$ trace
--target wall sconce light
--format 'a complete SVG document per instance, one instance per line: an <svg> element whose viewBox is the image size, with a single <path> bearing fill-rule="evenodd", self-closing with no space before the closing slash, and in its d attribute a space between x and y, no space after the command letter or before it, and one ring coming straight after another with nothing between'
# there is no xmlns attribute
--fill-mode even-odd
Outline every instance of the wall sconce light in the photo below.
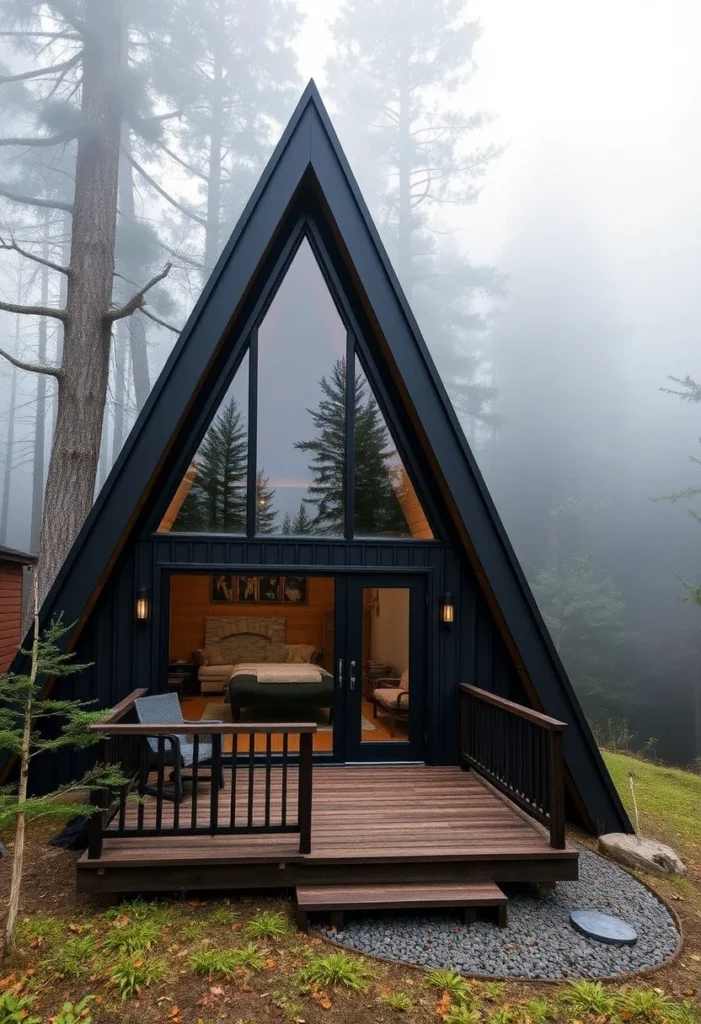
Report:
<svg viewBox="0 0 701 1024"><path fill-rule="evenodd" d="M138 592L136 603L136 619L141 622L146 621L149 616L149 605L147 593L145 588L141 587Z"/></svg>
<svg viewBox="0 0 701 1024"><path fill-rule="evenodd" d="M441 602L441 621L445 624L452 624L454 621L454 607L452 595L447 591L443 596Z"/></svg>

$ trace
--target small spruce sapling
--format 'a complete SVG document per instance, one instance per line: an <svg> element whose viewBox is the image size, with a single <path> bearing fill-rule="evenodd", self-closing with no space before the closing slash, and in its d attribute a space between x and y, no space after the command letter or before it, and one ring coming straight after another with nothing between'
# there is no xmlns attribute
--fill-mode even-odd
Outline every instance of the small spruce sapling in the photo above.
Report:
<svg viewBox="0 0 701 1024"><path fill-rule="evenodd" d="M37 574L33 571L33 638L30 650L19 650L31 659L29 675L9 673L0 677L0 748L16 758L19 768L18 785L0 787L0 828L6 830L14 824L14 851L8 915L5 932L5 950L8 954L13 948L19 906L24 858L26 821L42 818L64 820L76 814L91 814L96 810L93 806L57 799L80 790L121 786L125 780L119 768L113 765L96 765L78 781L63 785L51 793L41 797L29 795L30 767L35 757L68 746L87 748L100 737L90 731L90 725L104 717L105 712L91 710L92 702L47 697L42 693L47 679L64 677L80 671L89 666L72 661L74 655L60 650L59 641L71 629L55 619L40 636ZM60 720L60 728L45 736L36 726L52 719Z"/></svg>

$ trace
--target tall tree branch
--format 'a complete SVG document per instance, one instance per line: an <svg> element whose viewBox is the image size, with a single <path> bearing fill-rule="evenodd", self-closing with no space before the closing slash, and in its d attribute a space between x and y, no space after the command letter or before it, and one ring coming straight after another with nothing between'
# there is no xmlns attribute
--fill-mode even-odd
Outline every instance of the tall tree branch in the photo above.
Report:
<svg viewBox="0 0 701 1024"><path fill-rule="evenodd" d="M42 306L26 305L11 303L0 300L0 311L37 316L45 316L65 321L67 317L65 310Z"/></svg>
<svg viewBox="0 0 701 1024"><path fill-rule="evenodd" d="M57 209L72 213L73 211L73 204L59 200L43 199L43 198L27 196L17 193L8 188L9 187L0 181L0 196L21 204L35 206L41 208Z"/></svg>
<svg viewBox="0 0 701 1024"><path fill-rule="evenodd" d="M175 208L194 221L204 227L208 226L206 220L190 208L181 203L164 190L146 170L136 161L132 155L123 150L125 156L143 179L163 198Z"/></svg>
<svg viewBox="0 0 701 1024"><path fill-rule="evenodd" d="M39 69L27 71L19 74L13 75L0 76L0 84L4 84L18 82L42 77L68 70L73 67L80 61L83 54L79 52L69 59L65 61L55 65Z"/></svg>
<svg viewBox="0 0 701 1024"><path fill-rule="evenodd" d="M58 379L62 376L62 368L48 364L37 364L21 360L0 347L0 355L17 368L28 371L52 376Z"/></svg>
<svg viewBox="0 0 701 1024"><path fill-rule="evenodd" d="M49 32L43 31L12 31L4 30L0 32L0 37L27 37L57 39L81 40L83 36L76 34L68 34L64 31Z"/></svg>
<svg viewBox="0 0 701 1024"><path fill-rule="evenodd" d="M205 181L209 181L207 175L190 164L164 144L159 142L157 144L162 151L191 174Z"/></svg>
<svg viewBox="0 0 701 1024"><path fill-rule="evenodd" d="M182 329L174 326L160 318L142 306L140 312L155 323L179 335Z"/></svg>
<svg viewBox="0 0 701 1024"><path fill-rule="evenodd" d="M69 275L69 268L63 265L54 262L22 248L15 241L13 237L8 243L0 235L0 249L16 251L20 255L59 273Z"/></svg>
<svg viewBox="0 0 701 1024"><path fill-rule="evenodd" d="M161 272L152 278L140 289L122 306L110 310L105 314L105 318L109 323L130 316L139 309L142 309L146 293L153 287L166 277L172 268L172 264L167 263Z"/></svg>
<svg viewBox="0 0 701 1024"><path fill-rule="evenodd" d="M72 132L64 132L53 136L26 138L14 137L0 138L0 146L50 147L64 144L71 141L77 136Z"/></svg>

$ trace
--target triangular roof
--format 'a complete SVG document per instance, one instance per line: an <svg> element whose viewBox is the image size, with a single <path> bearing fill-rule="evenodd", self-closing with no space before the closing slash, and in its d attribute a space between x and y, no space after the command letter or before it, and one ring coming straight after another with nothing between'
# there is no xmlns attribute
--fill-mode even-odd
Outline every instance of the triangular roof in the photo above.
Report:
<svg viewBox="0 0 701 1024"><path fill-rule="evenodd" d="M502 525L426 345L387 256L314 83L310 82L175 346L59 574L40 612L43 623L61 611L65 621L85 620L134 530L196 395L227 335L240 337L263 263L268 261L301 188L314 190L320 214L335 244L402 399L413 434L422 449L458 537L533 706L568 723L565 745L567 766L585 816L598 831L630 831L630 825Z"/></svg>

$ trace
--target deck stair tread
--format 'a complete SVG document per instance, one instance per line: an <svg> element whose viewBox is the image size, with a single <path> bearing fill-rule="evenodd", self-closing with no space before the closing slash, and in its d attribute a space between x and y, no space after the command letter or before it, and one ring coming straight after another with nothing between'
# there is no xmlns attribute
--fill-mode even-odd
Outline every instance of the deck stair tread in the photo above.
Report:
<svg viewBox="0 0 701 1024"><path fill-rule="evenodd" d="M296 886L298 908L308 911L343 909L432 907L505 906L508 898L493 881L475 881L460 884L448 883L401 883L354 885Z"/></svg>

